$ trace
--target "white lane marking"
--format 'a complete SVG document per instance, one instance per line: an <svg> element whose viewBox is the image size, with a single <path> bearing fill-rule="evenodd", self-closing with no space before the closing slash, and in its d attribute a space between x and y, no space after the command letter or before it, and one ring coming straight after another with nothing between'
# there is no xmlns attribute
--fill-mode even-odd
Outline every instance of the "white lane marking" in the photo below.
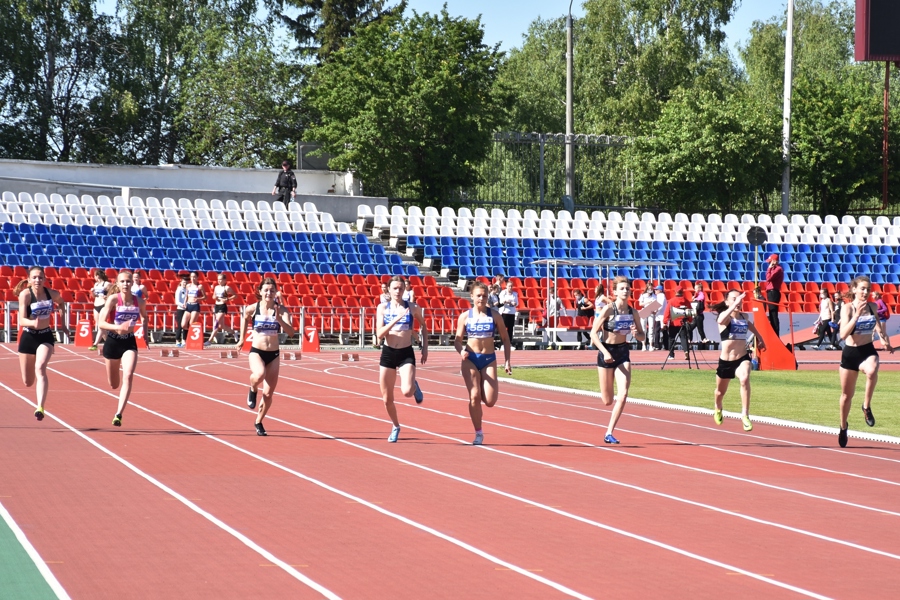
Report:
<svg viewBox="0 0 900 600"><path fill-rule="evenodd" d="M363 499L261 456L215 436L180 422L158 412L133 402L129 402L130 406L139 409L217 442L262 462L345 498L359 503L380 513L448 542L498 565L509 569L572 597L582 600L594 600L589 597L551 580L535 574L444 533L396 513L389 511ZM216 401L249 412L253 412L223 401L216 399L135 373L139 377L192 395ZM114 397L115 395L54 369L48 369L54 372L87 387ZM311 432L326 437L330 436L309 430Z"/></svg>
<svg viewBox="0 0 900 600"><path fill-rule="evenodd" d="M614 452L639 459L738 481L799 495L889 515L900 516L900 512L896 512L793 489L733 475L692 466L643 455L612 447L595 446L593 443L556 436L543 432L535 431L514 426L495 421L490 421L495 426L560 441L596 448L600 450ZM381 398L376 396L299 380L282 375L281 377L288 380L302 383L308 386L313 386L370 398ZM416 405L416 410L423 410L460 418L467 418L453 413L448 413L424 406ZM334 373L337 376L372 383L366 380ZM562 417L547 415L547 418L562 420ZM405 403L395 401L396 404L412 406ZM331 368L324 371L330 374ZM191 372L203 373L198 371Z"/></svg>
<svg viewBox="0 0 900 600"><path fill-rule="evenodd" d="M225 523L180 494L154 478L126 460L53 414L46 412L45 416L54 420L92 445L156 487L174 498L224 531L228 533L272 563L277 565L283 570L296 579L331 600L341 600L339 596L301 573L287 563L257 544L246 536ZM36 406L23 396L0 381L0 386L32 406ZM87 384L53 369L48 369L63 376L83 384L102 393L118 397L105 391Z"/></svg>
<svg viewBox="0 0 900 600"><path fill-rule="evenodd" d="M828 597L713 559L655 540L549 506L453 475L377 451L306 427L273 417L268 418L324 438L340 442L367 452L382 456L510 499L554 513L558 515L642 542L714 566L742 574L757 580L813 598L824 599ZM204 436L317 485L430 533L466 549L471 548L465 543L356 497L235 445L212 435L184 424L172 418L134 403L134 406ZM577 598L587 598L576 592L496 558L472 548L478 554L496 563L531 577ZM242 407L143 375L137 375L143 379L246 412L254 412ZM191 370L188 372L204 374L237 385L245 385L235 381ZM350 414L383 422L386 420L339 409ZM94 387L73 377L59 373L90 388ZM464 441L440 435L466 445ZM409 427L428 434L425 430ZM297 399L314 404L318 403Z"/></svg>
<svg viewBox="0 0 900 600"><path fill-rule="evenodd" d="M16 538L25 550L46 582L59 600L69 600L70 597L47 565L8 511L0 502L0 515L14 534Z"/></svg>

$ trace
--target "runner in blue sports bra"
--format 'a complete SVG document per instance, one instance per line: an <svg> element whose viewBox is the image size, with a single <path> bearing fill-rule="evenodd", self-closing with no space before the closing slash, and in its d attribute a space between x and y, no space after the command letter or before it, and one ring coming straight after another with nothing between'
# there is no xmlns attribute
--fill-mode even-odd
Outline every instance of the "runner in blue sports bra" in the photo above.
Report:
<svg viewBox="0 0 900 600"><path fill-rule="evenodd" d="M133 377L138 358L138 348L134 332L141 322L146 328L147 318L146 305L143 299L135 297L131 292L133 281L132 271L119 271L115 285L111 289L106 303L99 316L99 327L108 333L102 350L105 361L108 380L110 387L115 390L121 386L117 408L112 424L117 427L121 426L122 414L130 396L133 385ZM122 371L120 379L120 366Z"/></svg>
<svg viewBox="0 0 900 600"><path fill-rule="evenodd" d="M471 289L472 308L462 313L458 319L456 335L454 342L456 350L462 358L461 372L469 394L469 412L475 431L474 445L481 445L483 441L482 420L482 404L488 407L494 406L498 400L499 388L494 340L495 331L500 335L505 361L504 368L507 374L511 374L511 346L506 328L500 313L488 307L488 290L486 285L480 282L475 282ZM463 341L464 335L467 339L465 345Z"/></svg>
<svg viewBox="0 0 900 600"><path fill-rule="evenodd" d="M378 306L376 316L376 342L383 340L382 352L380 360L379 381L383 402L393 425L388 441L395 442L399 439L400 427L394 400L394 388L399 373L402 394L406 397L414 397L417 404L423 402L423 395L416 379L416 361L412 343L412 328L414 319L420 324L422 346L420 363L425 364L428 356L428 331L422 310L412 302L402 300L405 284L402 277L396 276L390 279L388 291L390 300Z"/></svg>
<svg viewBox="0 0 900 600"><path fill-rule="evenodd" d="M749 416L750 397L751 393L750 380L751 365L747 340L748 331L754 334L758 349L765 349L765 345L752 322L740 311L745 294L735 290L730 290L724 301L710 307L711 311L718 313L717 321L720 330L721 348L717 371L714 407L714 422L720 426L723 421L723 400L732 379L738 378L741 388L742 414L741 420L744 431L751 431L753 426Z"/></svg>
<svg viewBox="0 0 900 600"><path fill-rule="evenodd" d="M868 301L871 283L868 277L860 276L852 280L848 297L852 303L845 304L841 312L839 335L845 342L839 370L841 386L839 446L846 447L848 438L848 418L860 370L866 375L865 395L862 407L866 424L872 428L876 423L871 408L871 403L877 381L879 368L879 358L873 342L875 332L879 334L884 349L893 354L894 350L886 333L884 322L877 318L877 306Z"/></svg>
<svg viewBox="0 0 900 600"><path fill-rule="evenodd" d="M44 406L48 391L47 367L54 352L55 336L51 324L52 312L59 311L61 330L69 333L62 319L64 303L59 293L44 286L45 278L43 268L36 266L29 270L28 279L20 282L14 290L19 302L18 323L21 328L21 334L18 341L18 348L20 367L23 382L26 387L36 386L37 407L34 413L35 418L40 422L44 417Z"/></svg>
<svg viewBox="0 0 900 600"><path fill-rule="evenodd" d="M200 308L199 302L206 297L203 286L199 281L199 273L196 271L190 271L190 280L186 288L186 293L185 312L183 316L181 325L186 335L192 324L196 321L199 316Z"/></svg>
<svg viewBox="0 0 900 600"><path fill-rule="evenodd" d="M277 283L272 277L266 277L260 282L257 292L258 302L247 307L243 311L236 349L241 351L247 329L252 324L253 332L248 360L251 371L247 404L251 410L256 408L259 384L263 384L263 398L258 408L255 426L257 435L266 437L267 433L262 422L271 406L280 370L280 343L279 334L283 332L292 337L296 333L289 314L280 304L276 303Z"/></svg>
<svg viewBox="0 0 900 600"><path fill-rule="evenodd" d="M639 319L635 319L633 310L628 303L631 287L628 278L618 275L613 281L611 287L614 300L602 308L595 317L591 332L592 343L599 349L597 361L599 382L602 402L608 407L615 401L604 442L610 444L619 444L613 433L616 425L623 411L627 398L631 377L630 353L627 338L630 333L637 341L642 341L646 338ZM618 396L614 396L614 382L618 390ZM599 338L603 330L603 339Z"/></svg>

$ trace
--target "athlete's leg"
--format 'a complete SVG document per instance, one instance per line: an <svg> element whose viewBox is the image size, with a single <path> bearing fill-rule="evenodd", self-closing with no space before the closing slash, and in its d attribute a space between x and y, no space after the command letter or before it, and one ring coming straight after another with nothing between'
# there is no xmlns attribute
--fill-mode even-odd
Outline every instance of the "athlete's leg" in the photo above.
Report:
<svg viewBox="0 0 900 600"><path fill-rule="evenodd" d="M20 353L19 356L20 368L23 382L26 387L31 387L35 382L35 371L36 355Z"/></svg>
<svg viewBox="0 0 900 600"><path fill-rule="evenodd" d="M122 382L117 410L118 415L122 414L132 391L133 377L137 362L138 356L134 350L129 350L124 353L121 360L122 372Z"/></svg>
<svg viewBox="0 0 900 600"><path fill-rule="evenodd" d="M396 369L384 367L380 367L379 380L383 401L387 412L394 426L399 428L399 422L396 409L394 402L394 387L396 382L397 374Z"/></svg>
<svg viewBox="0 0 900 600"><path fill-rule="evenodd" d="M416 365L412 363L408 363L400 366L397 370L400 380L400 387L402 395L406 397L413 397L415 389L414 386L415 379Z"/></svg>
<svg viewBox="0 0 900 600"><path fill-rule="evenodd" d="M43 344L38 347L37 352L34 358L34 374L36 381L36 395L39 408L43 408L48 391L48 386L47 367L50 359L54 352L54 346L50 344Z"/></svg>
<svg viewBox="0 0 900 600"><path fill-rule="evenodd" d="M855 388L859 373L858 372L842 368L839 368L841 386L840 407L841 414L840 421L840 428L845 430L848 426L848 418L852 403L852 400L855 392Z"/></svg>
<svg viewBox="0 0 900 600"><path fill-rule="evenodd" d="M256 423L261 423L271 406L274 392L277 385L280 368L280 358L277 358L265 366L265 370L263 382L263 400L259 407Z"/></svg>
<svg viewBox="0 0 900 600"><path fill-rule="evenodd" d="M460 369L469 395L469 413L475 430L478 431L482 429L482 410L481 406L483 399L481 384L481 375L473 363L468 360L462 361Z"/></svg>
<svg viewBox="0 0 900 600"><path fill-rule="evenodd" d="M630 384L631 376L631 366L629 361L620 365L616 370L606 369L611 372L609 378L615 379L617 390L616 402L613 408L608 427L607 434L611 436L624 409Z"/></svg>

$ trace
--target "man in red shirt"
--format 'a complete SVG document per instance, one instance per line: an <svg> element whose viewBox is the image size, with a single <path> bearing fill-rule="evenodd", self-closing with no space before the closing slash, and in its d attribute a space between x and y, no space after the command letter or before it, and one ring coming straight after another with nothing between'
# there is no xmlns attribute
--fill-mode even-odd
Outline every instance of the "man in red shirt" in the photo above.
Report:
<svg viewBox="0 0 900 600"><path fill-rule="evenodd" d="M667 329L670 346L669 351L669 357L674 359L674 348L677 338L680 337L685 354L685 360L690 360L689 355L689 323L690 319L681 318L671 319L671 309L675 307L684 309L689 308L682 289L678 289L673 298L669 301L669 305L663 316L663 327Z"/></svg>
<svg viewBox="0 0 900 600"><path fill-rule="evenodd" d="M779 305L781 298L781 289L784 279L784 273L783 269L779 264L779 256L776 254L771 254L767 260L769 264L766 274L765 288L768 302L768 315L770 323L776 335L780 335L779 310Z"/></svg>

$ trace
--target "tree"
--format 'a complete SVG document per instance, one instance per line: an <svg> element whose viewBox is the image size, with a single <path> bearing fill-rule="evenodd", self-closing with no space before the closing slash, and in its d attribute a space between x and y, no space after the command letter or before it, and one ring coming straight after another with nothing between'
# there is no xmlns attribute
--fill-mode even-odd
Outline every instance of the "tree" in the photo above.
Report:
<svg viewBox="0 0 900 600"><path fill-rule="evenodd" d="M237 167L277 166L285 157L293 154L293 146L302 131L300 97L301 77L296 69L282 61L269 42L272 36L271 28L262 23L248 22L238 29L220 20L218 13L203 11L200 26L194 34L186 52L187 71L180 92L176 125L181 132L185 162Z"/></svg>
<svg viewBox="0 0 900 600"><path fill-rule="evenodd" d="M385 19L366 26L317 69L308 92L308 101L320 118L308 137L322 142L324 150L334 155L331 165L339 169L355 169L369 185L367 191L389 192L405 186L410 193L432 202L444 201L452 190L478 183L476 165L486 157L491 141L491 134L502 121L509 99L494 88L502 53L485 45L480 21L450 17L445 9L438 15L413 13L413 17Z"/></svg>
<svg viewBox="0 0 900 600"><path fill-rule="evenodd" d="M386 7L387 0L283 0L278 15L295 37L301 55L315 55L319 61L323 61L343 45L344 41L353 35L356 30L366 25L383 19L402 15L407 5L406 0L401 0L395 7ZM294 18L284 12L284 4L301 10Z"/></svg>

